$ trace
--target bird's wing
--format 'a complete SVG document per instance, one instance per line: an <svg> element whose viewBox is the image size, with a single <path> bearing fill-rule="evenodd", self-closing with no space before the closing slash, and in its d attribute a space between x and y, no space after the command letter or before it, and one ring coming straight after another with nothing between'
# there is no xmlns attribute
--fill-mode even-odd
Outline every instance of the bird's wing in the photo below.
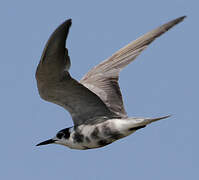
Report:
<svg viewBox="0 0 199 180"><path fill-rule="evenodd" d="M183 16L169 22L142 36L136 40L132 42L118 51L109 58L104 61L92 69L82 78L80 82L93 92L99 96L108 107L111 111L115 113L121 117L127 117L123 102L121 93L118 82L119 74L120 71L137 57L145 48L159 36L167 31L172 27L182 21L186 17Z"/></svg>
<svg viewBox="0 0 199 180"><path fill-rule="evenodd" d="M94 93L81 84L71 77L68 71L70 67L70 60L67 49L65 47L65 43L71 23L71 20L69 19L59 26L54 32L49 39L45 47L39 64L37 68L36 74L37 84L40 96L45 100L52 102L59 105L63 107L70 112L73 119L75 125L79 125L83 123L91 123L92 120L98 117L104 116L109 117L113 115L102 100Z"/></svg>

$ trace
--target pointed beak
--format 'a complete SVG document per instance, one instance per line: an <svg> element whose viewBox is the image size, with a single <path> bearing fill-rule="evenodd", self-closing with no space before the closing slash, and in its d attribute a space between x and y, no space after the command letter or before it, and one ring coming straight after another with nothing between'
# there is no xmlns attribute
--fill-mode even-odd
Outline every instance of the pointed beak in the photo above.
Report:
<svg viewBox="0 0 199 180"><path fill-rule="evenodd" d="M36 145L37 146L45 145L54 143L56 141L54 139L51 139L47 140Z"/></svg>

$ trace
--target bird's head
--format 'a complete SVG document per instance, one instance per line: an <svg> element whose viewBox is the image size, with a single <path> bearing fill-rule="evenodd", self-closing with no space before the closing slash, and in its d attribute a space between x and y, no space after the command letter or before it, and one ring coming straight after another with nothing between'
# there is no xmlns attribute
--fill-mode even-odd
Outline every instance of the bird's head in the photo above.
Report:
<svg viewBox="0 0 199 180"><path fill-rule="evenodd" d="M56 134L56 136L54 138L44 141L36 145L37 146L45 145L50 144L59 144L63 145L68 146L70 143L69 139L73 128L66 128L61 130Z"/></svg>

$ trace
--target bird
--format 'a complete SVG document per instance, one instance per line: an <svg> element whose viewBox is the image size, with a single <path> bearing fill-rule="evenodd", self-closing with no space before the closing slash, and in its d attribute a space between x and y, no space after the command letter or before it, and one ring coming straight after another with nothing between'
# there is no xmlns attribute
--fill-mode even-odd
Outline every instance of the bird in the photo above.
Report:
<svg viewBox="0 0 199 180"><path fill-rule="evenodd" d="M124 105L118 81L120 71L130 63L159 36L166 32L175 25L183 21L186 16L182 16L162 25L133 41L93 68L79 81L75 80L70 74L69 71L71 63L68 51L66 47L66 40L68 36L69 30L72 24L72 19L69 19L62 23L52 34L49 38L46 44L36 71L36 77L37 85L40 97L45 100L61 106L69 112L72 118L74 125L71 127L65 128L61 130L52 138L35 145L38 146L52 144L60 144L72 149L85 150L103 147L129 135L140 129L144 128L151 123L157 121L170 117L170 115L154 118L146 118L128 117L124 107Z"/></svg>

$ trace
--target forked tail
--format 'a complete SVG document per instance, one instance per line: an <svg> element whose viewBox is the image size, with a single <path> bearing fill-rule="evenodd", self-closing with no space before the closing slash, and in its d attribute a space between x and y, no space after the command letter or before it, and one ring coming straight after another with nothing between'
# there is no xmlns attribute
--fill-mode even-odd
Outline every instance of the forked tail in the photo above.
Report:
<svg viewBox="0 0 199 180"><path fill-rule="evenodd" d="M156 118L132 118L133 122L133 124L132 128L135 128L144 127L149 124L153 122L168 118L169 117L172 115L166 115L168 116L164 116Z"/></svg>
<svg viewBox="0 0 199 180"><path fill-rule="evenodd" d="M146 124L149 124L153 122L157 121L171 117L171 115L169 115L165 116L156 118L147 118L144 120L148 123Z"/></svg>

